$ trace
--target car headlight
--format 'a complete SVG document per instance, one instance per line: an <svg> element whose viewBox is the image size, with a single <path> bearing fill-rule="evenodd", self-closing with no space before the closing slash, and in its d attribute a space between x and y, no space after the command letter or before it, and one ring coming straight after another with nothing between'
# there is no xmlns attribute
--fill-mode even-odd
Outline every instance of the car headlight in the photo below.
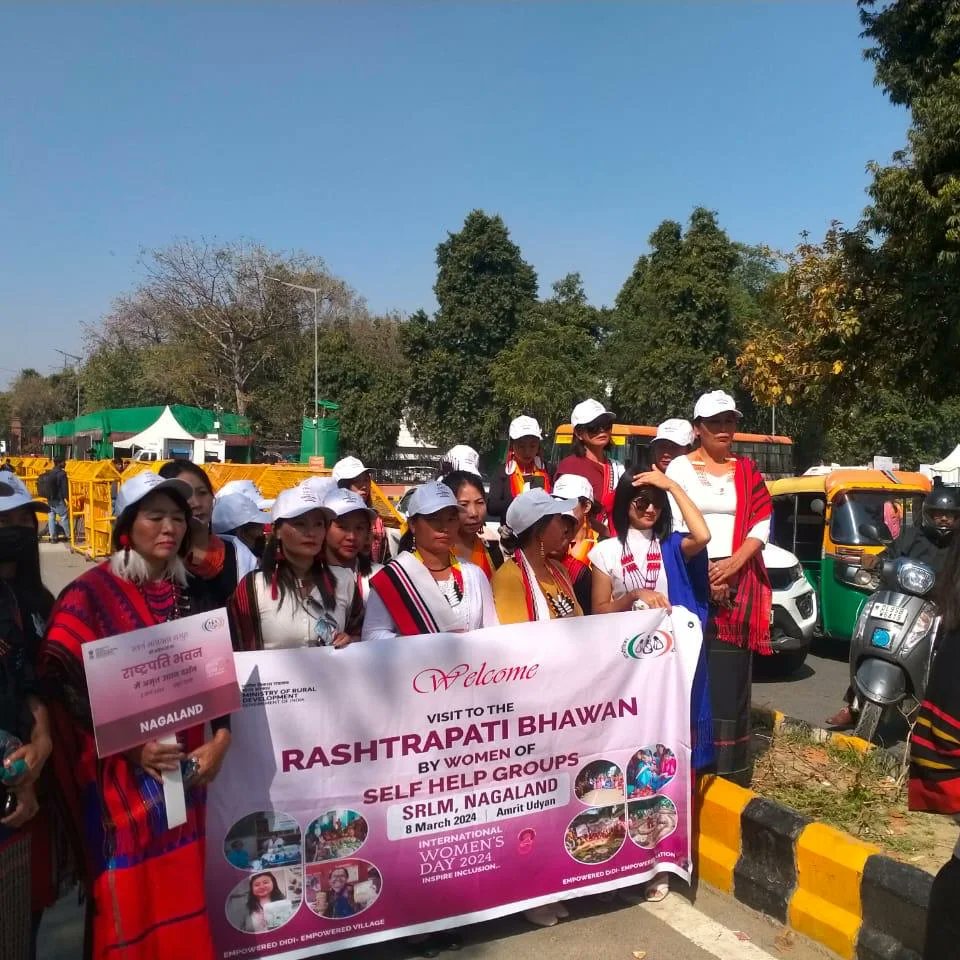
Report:
<svg viewBox="0 0 960 960"><path fill-rule="evenodd" d="M916 596L924 596L933 588L935 581L935 573L925 564L914 561L903 560L898 562L896 571L897 581L901 589Z"/></svg>
<svg viewBox="0 0 960 960"><path fill-rule="evenodd" d="M853 576L853 581L855 585L874 591L880 588L880 577L877 572L859 568Z"/></svg>
<svg viewBox="0 0 960 960"><path fill-rule="evenodd" d="M933 603L926 603L918 615L906 636L904 638L901 645L901 654L908 654L920 641L926 637L937 622L937 609Z"/></svg>
<svg viewBox="0 0 960 960"><path fill-rule="evenodd" d="M798 562L794 566L790 568L789 574L791 583L795 582L804 578L804 573L802 564Z"/></svg>

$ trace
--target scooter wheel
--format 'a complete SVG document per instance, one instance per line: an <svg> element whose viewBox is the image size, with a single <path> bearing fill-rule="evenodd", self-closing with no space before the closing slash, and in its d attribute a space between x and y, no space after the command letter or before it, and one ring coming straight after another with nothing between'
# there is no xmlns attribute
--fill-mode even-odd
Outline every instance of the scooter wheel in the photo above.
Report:
<svg viewBox="0 0 960 960"><path fill-rule="evenodd" d="M878 704L868 701L863 704L853 734L869 742L873 742L884 713L884 708Z"/></svg>

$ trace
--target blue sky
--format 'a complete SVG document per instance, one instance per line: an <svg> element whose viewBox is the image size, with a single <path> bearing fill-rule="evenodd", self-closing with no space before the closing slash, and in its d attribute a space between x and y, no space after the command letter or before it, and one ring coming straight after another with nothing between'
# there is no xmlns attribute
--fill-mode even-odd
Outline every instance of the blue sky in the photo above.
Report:
<svg viewBox="0 0 960 960"><path fill-rule="evenodd" d="M685 220L695 204L714 208L734 239L790 247L804 228L818 236L832 218L855 222L865 202L865 164L903 146L908 117L873 87L853 0L578 3L397 3L5 4L0 49L4 94L0 101L2 226L0 230L0 386L22 365L49 371L61 362L54 348L80 352L80 322L95 322L138 279L137 252L181 238L257 239L278 250L303 249L321 256L377 310L433 308L434 248L475 207L501 214L545 289L567 271L580 270L592 303L611 303L654 227L664 218Z"/></svg>

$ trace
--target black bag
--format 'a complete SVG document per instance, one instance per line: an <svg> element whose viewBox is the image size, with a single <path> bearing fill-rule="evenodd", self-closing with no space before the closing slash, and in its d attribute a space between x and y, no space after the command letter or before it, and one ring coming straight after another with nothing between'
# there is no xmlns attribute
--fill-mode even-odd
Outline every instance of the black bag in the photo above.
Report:
<svg viewBox="0 0 960 960"><path fill-rule="evenodd" d="M50 469L39 476L37 482L37 491L39 496L49 501L56 498L56 486L55 469Z"/></svg>

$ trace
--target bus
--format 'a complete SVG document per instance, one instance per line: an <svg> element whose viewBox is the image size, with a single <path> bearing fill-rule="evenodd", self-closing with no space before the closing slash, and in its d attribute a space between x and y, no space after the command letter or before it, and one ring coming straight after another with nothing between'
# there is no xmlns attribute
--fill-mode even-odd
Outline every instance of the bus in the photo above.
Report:
<svg viewBox="0 0 960 960"><path fill-rule="evenodd" d="M732 448L734 454L750 457L767 480L794 476L793 445L791 438L784 436L743 433L735 433ZM656 426L621 424L615 423L612 430L612 448L609 456L629 468L649 468L651 461L649 447L656 434ZM554 464L572 452L573 430L569 423L558 426L554 436L552 457Z"/></svg>

